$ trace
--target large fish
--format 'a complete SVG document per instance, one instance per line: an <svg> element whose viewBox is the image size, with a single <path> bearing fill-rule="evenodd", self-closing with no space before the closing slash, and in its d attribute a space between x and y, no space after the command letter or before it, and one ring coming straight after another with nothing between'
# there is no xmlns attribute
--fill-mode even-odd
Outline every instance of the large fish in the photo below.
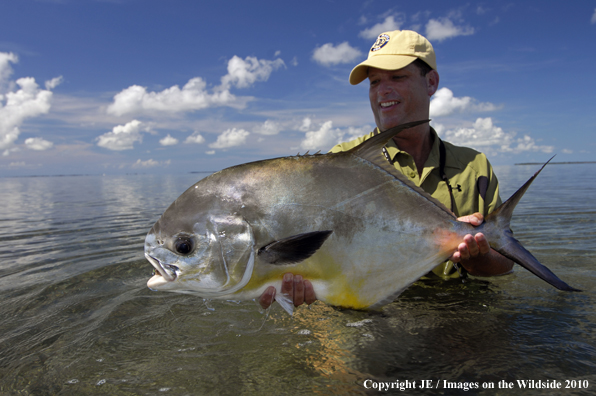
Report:
<svg viewBox="0 0 596 396"><path fill-rule="evenodd" d="M575 291L534 258L512 235L509 224L513 209L540 170L506 202L487 217L479 228L460 221L444 205L410 182L384 159L381 148L401 130L429 121L425 120L398 126L373 137L347 152L279 158L249 163L225 169L199 181L180 196L164 213L151 229L145 240L145 256L157 271L147 284L150 289L194 294L207 298L244 300L257 298L271 284L280 290L283 273L290 272L301 275L312 282L317 298L331 305L356 309L377 308L394 300L402 291L452 254L466 234L484 233L493 248L560 290ZM292 306L286 302L278 292L277 300L290 312Z"/></svg>

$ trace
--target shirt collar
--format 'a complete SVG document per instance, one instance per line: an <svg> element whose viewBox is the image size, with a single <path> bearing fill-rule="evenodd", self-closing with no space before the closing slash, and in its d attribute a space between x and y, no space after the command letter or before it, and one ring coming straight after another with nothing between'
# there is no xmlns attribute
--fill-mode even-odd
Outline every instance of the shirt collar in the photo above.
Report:
<svg viewBox="0 0 596 396"><path fill-rule="evenodd" d="M430 154L425 163L424 167L433 169L439 167L440 163L440 140L434 128L430 127L430 131L433 142ZM385 146L386 150L391 162L396 162L396 155L403 155L411 157L408 153L399 149L392 138ZM446 159L445 166L458 169L462 166L457 159L447 154Z"/></svg>

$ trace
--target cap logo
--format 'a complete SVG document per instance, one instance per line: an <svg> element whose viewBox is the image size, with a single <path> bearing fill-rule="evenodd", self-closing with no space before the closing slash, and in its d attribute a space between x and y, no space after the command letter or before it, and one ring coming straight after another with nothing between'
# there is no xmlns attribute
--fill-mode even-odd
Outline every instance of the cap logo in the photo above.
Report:
<svg viewBox="0 0 596 396"><path fill-rule="evenodd" d="M390 36L386 34L383 34L379 35L376 41L373 45L370 51L373 52L377 51L384 47L389 41L390 40Z"/></svg>

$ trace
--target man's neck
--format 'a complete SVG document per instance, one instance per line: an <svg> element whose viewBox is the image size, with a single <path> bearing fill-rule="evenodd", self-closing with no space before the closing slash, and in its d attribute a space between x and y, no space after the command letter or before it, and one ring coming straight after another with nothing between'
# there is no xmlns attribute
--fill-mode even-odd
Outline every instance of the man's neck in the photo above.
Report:
<svg viewBox="0 0 596 396"><path fill-rule="evenodd" d="M430 131L430 127L427 123L416 127L405 130L393 138L394 141L399 149L409 154L413 157L419 176L421 176L423 169L432 149L433 141Z"/></svg>

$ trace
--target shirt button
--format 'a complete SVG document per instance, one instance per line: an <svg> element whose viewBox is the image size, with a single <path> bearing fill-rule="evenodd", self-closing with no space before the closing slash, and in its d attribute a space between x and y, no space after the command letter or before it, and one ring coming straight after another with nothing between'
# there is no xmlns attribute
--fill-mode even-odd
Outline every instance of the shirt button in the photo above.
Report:
<svg viewBox="0 0 596 396"><path fill-rule="evenodd" d="M415 172L411 172L409 176L410 176L410 178L414 179L416 177L416 173Z"/></svg>

